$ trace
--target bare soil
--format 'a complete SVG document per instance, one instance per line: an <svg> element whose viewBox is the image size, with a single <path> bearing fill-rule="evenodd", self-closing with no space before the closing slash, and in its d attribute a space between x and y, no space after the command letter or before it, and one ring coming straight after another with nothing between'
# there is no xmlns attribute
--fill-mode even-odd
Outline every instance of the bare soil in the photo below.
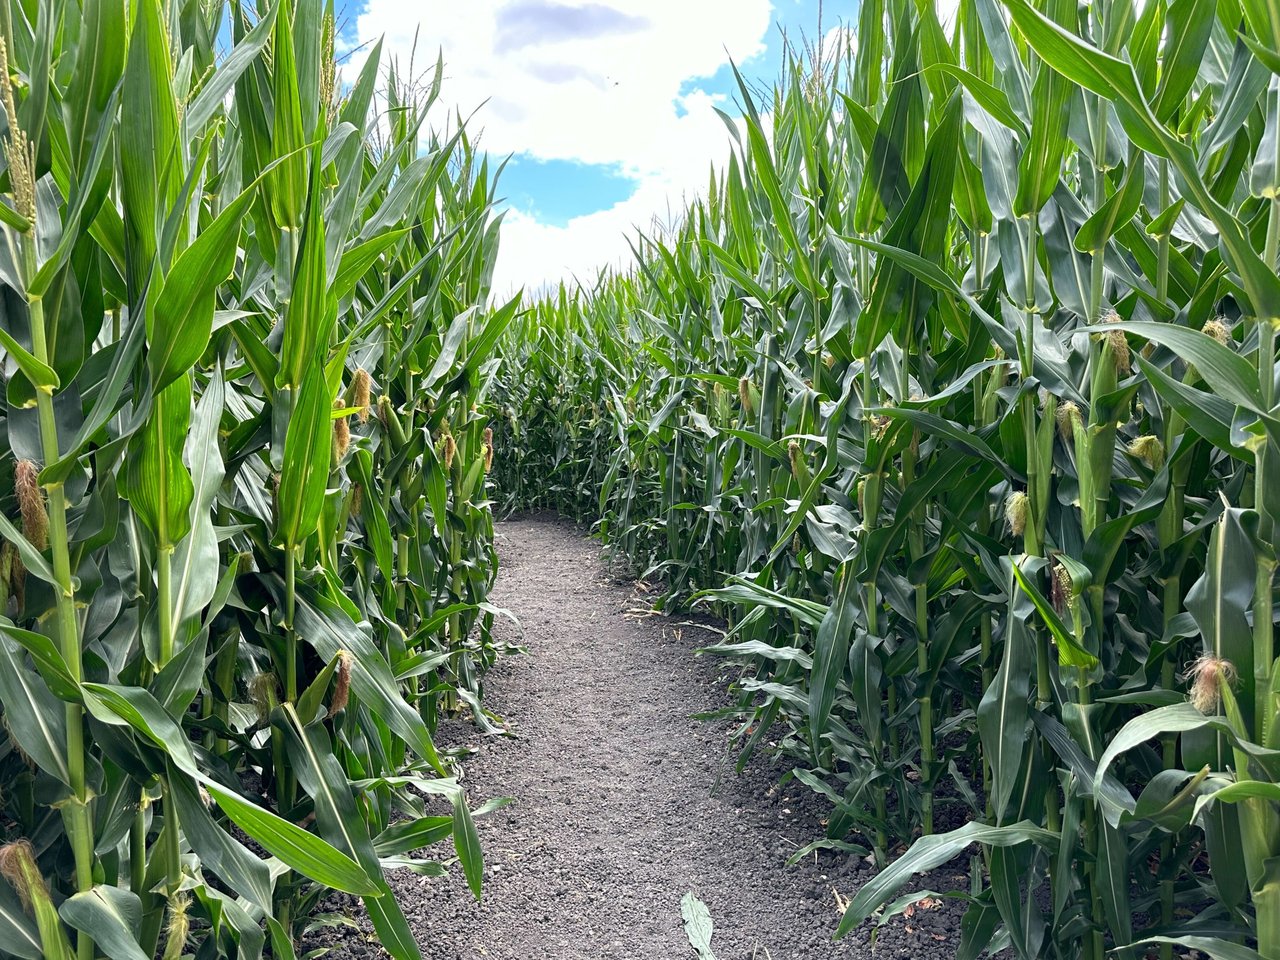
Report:
<svg viewBox="0 0 1280 960"><path fill-rule="evenodd" d="M784 863L799 848L824 834L825 802L800 783L776 786L785 770L763 757L738 776L729 724L697 719L696 715L728 704L733 665L694 651L717 640L714 633L676 618L649 614L643 591L610 575L596 545L567 522L540 516L510 520L497 526L501 568L493 599L518 617L521 626L502 625L530 654L500 662L486 680L485 705L509 723L510 735L484 737L468 724L448 723L438 734L442 745L476 749L462 764L471 801L511 795L516 801L478 822L486 863L483 900L474 902L456 865L445 879L398 871L391 880L428 960L688 960L695 957L682 926L680 899L690 890L708 905L715 927L712 945L718 960L954 957L960 905L944 900L887 922L873 946L870 923L838 943L832 937L840 917L837 896L848 899L872 874L872 866L846 854L820 853L792 867ZM363 917L352 927L329 928L305 945L330 947L330 957L375 956ZM959 862L926 878L922 887L944 890L966 887Z"/></svg>

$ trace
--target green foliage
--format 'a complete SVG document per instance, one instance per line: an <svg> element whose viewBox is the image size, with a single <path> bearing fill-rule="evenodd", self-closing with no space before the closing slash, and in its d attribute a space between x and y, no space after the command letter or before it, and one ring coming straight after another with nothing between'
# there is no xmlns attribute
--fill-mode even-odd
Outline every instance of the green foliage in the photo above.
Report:
<svg viewBox="0 0 1280 960"><path fill-rule="evenodd" d="M636 239L634 269L541 298L505 340L497 485L505 505L547 507L592 520L614 554L663 587L662 605L710 602L730 623L715 652L741 660L742 760L767 743L794 761L794 775L832 801L828 845L864 837L887 868L849 907L844 934L889 902L910 876L975 848L963 955L1006 946L1019 958L1129 956L1190 946L1215 956L1280 956L1277 662L1273 637L1280 445L1276 355L1280 214L1276 3L962 1L948 37L929 4L864 2L853 47L833 38L790 61L780 84L759 104L745 86L730 162L672 230Z"/></svg>
<svg viewBox="0 0 1280 960"><path fill-rule="evenodd" d="M498 654L488 594L496 569L486 478L492 458L484 414L496 343L517 306L490 307L490 279L496 251L495 176L462 130L428 134L425 122L441 77L404 77L375 51L350 90L335 90L333 3L320 0L217 0L213 2L5 0L0 9L4 47L0 334L6 391L0 415L0 831L0 955L243 958L291 956L311 912L331 888L360 896L386 949L400 960L420 951L382 873L412 849L454 838L444 853L478 897L483 867L471 807L431 736L441 715L462 710L493 730L480 701L482 673Z"/></svg>

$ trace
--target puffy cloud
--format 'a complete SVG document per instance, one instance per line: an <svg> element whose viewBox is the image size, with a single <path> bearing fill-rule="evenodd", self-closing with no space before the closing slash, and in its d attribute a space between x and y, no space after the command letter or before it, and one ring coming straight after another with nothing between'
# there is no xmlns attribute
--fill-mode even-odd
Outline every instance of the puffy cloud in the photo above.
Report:
<svg viewBox="0 0 1280 960"><path fill-rule="evenodd" d="M637 33L649 25L646 18L626 13L606 5L593 3L575 6L570 4L530 0L508 3L503 9L497 31L496 52L505 53L543 44L551 44L580 39L590 40L612 35Z"/></svg>
<svg viewBox="0 0 1280 960"><path fill-rule="evenodd" d="M354 46L384 37L384 57L407 69L412 58L420 68L434 63L437 50L444 51L445 80L436 120L442 126L456 110L465 116L478 109L473 124L483 129L482 146L496 156L514 153L541 159L612 165L638 183L633 195L616 206L554 226L517 210L507 214L497 285L535 287L573 273L590 276L598 266L621 260L627 254L626 231L682 209L684 198L705 188L711 164L726 157L729 133L715 109L719 99L698 89L697 80L710 77L732 60L742 64L763 51L773 17L770 0L466 0L367 0L354 25ZM352 78L368 54L365 47L351 54L344 68Z"/></svg>

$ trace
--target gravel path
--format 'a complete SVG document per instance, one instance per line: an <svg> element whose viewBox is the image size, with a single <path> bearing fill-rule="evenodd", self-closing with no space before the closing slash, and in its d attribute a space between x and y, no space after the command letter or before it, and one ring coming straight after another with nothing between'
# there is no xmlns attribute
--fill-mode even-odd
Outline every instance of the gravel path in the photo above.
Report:
<svg viewBox="0 0 1280 960"><path fill-rule="evenodd" d="M440 730L441 744L478 748L464 763L465 782L473 804L494 796L514 796L517 801L478 822L487 865L483 902L472 901L455 866L447 879L427 879L401 870L392 879L428 960L605 960L690 960L695 957L682 927L680 900L690 890L707 904L716 929L712 944L718 960L844 958L952 957L959 916L950 902L887 923L873 949L868 929L837 943L830 939L839 918L834 890L849 898L872 871L857 858L824 854L787 868L785 858L822 833L823 802L802 785L775 786L783 770L756 768L735 776L727 725L696 720L695 714L724 704L731 667L715 657L694 657L695 648L714 642L714 634L671 618L643 615L644 597L612 578L601 562L598 547L562 521L536 517L505 522L497 527L501 569L493 600L518 617L530 656L511 658L497 666L486 681L485 704L510 723L513 736L485 738L459 725ZM368 945L350 931L333 955L369 956ZM935 890L965 885L952 869L931 878Z"/></svg>

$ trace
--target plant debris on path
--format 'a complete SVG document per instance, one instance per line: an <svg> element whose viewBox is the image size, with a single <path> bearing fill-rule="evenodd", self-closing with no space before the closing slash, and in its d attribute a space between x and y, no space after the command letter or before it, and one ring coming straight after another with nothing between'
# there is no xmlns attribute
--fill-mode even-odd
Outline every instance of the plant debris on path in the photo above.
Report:
<svg viewBox="0 0 1280 960"><path fill-rule="evenodd" d="M478 823L487 868L482 904L468 898L462 885L399 872L390 881L410 912L410 922L430 960L635 958L671 960L693 956L681 913L681 898L690 891L707 904L714 923L714 951L719 960L872 957L869 931L858 931L839 943L831 939L839 919L835 890L848 899L873 872L860 858L822 853L790 868L785 859L822 833L823 801L797 782L775 788L782 770L753 767L735 776L727 725L697 720L694 715L724 704L726 662L693 654L716 635L675 618L646 616L643 596L610 576L595 545L568 523L537 517L501 523L496 537L502 562L493 600L519 618L529 656L502 661L489 675L484 703L510 723L512 736L483 738L471 728L441 726L442 747L453 733L479 749L465 765L468 794L478 800L510 793L516 801ZM954 956L958 913L941 903L885 925L875 949L876 958ZM367 956L368 945L353 933L346 945L352 956ZM963 882L957 870L934 884Z"/></svg>

